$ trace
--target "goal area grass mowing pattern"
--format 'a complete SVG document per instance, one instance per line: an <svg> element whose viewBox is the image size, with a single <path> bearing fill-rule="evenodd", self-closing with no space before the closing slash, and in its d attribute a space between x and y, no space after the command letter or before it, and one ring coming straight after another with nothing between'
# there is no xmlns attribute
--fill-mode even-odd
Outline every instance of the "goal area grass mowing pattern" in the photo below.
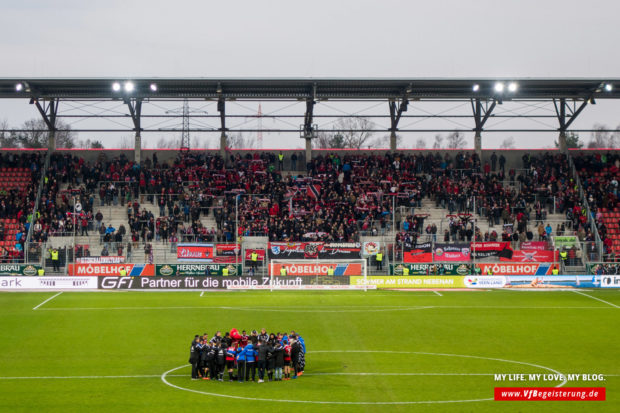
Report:
<svg viewBox="0 0 620 413"><path fill-rule="evenodd" d="M186 292L65 292L44 303L55 292L1 293L0 412L93 412L250 411L341 412L484 411L620 411L620 291L604 290L535 292L502 290L468 292L454 291L374 291L286 291ZM307 347L305 374L296 380L260 383L216 382L190 379L189 348L193 335L233 329L248 330L264 328L269 332L297 330L303 337ZM606 387L608 400L600 402L493 402L494 388L524 386L554 387L563 383L555 374L604 374L604 381L569 380L563 387ZM525 381L498 381L494 374L525 374ZM530 380L528 374L542 374L540 381Z"/></svg>

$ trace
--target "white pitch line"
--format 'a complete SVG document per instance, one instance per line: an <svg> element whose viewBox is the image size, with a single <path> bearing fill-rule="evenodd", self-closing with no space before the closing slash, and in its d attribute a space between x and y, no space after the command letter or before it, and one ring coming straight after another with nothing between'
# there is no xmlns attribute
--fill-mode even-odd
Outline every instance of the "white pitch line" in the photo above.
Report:
<svg viewBox="0 0 620 413"><path fill-rule="evenodd" d="M200 297L203 297L204 291L205 290L203 290L200 295Z"/></svg>
<svg viewBox="0 0 620 413"><path fill-rule="evenodd" d="M620 308L620 306L614 304L596 297L590 295L582 292L581 291L571 290L574 292L583 296L588 297L595 300L602 302L616 308Z"/></svg>
<svg viewBox="0 0 620 413"><path fill-rule="evenodd" d="M0 377L0 380L13 380L46 379L111 379L134 378L160 378L162 375L109 375L105 376L26 376ZM169 375L176 377L184 377L188 374L181 375L180 373L175 375Z"/></svg>
<svg viewBox="0 0 620 413"><path fill-rule="evenodd" d="M35 307L34 306L33 310L37 310L40 307L46 303L50 301L61 294L62 294L62 290L61 292L59 292L53 296L47 299Z"/></svg>
<svg viewBox="0 0 620 413"><path fill-rule="evenodd" d="M435 290L433 290L434 293L439 296L444 296L442 294Z"/></svg>
<svg viewBox="0 0 620 413"><path fill-rule="evenodd" d="M311 307L303 308L287 307L287 312L306 312L310 313L333 312L377 312L418 310L427 309L493 309L508 310L513 309L518 310L525 309L544 310L567 309L611 309L611 307L599 306L451 306L434 305L430 306L410 306L376 307L368 306L354 310L354 306L348 307L331 306L319 307ZM281 309L254 307L212 306L173 306L169 307L161 306L154 306L151 307L65 307L40 308L40 311L73 311L96 310L170 310L181 309L228 310L251 311L282 312ZM614 304L608 303L617 308Z"/></svg>
<svg viewBox="0 0 620 413"><path fill-rule="evenodd" d="M315 373L305 373L304 376L393 376L494 376L496 373L435 373L431 372L427 373L422 372L418 373L412 372L395 373L349 372L319 372ZM105 375L101 376L97 375L91 376L12 376L0 377L0 380L52 380L56 379L60 380L79 379L122 379L145 378L160 378L162 375ZM189 377L189 374L171 374L167 377ZM604 377L619 377L620 374L603 374Z"/></svg>

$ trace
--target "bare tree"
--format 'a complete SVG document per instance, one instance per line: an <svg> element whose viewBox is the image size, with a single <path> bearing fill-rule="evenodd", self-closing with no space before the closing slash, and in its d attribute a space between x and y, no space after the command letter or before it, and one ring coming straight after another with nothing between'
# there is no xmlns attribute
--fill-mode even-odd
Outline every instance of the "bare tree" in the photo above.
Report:
<svg viewBox="0 0 620 413"><path fill-rule="evenodd" d="M254 136L246 136L242 133L232 133L227 136L227 147L237 149L252 149L256 148L256 140Z"/></svg>
<svg viewBox="0 0 620 413"><path fill-rule="evenodd" d="M439 134L438 134L436 135L435 136L435 140L433 144L433 149L440 149L442 148L443 136Z"/></svg>
<svg viewBox="0 0 620 413"><path fill-rule="evenodd" d="M9 128L8 121L5 119L0 122L0 127L3 131L0 134L0 147L5 148L14 148L19 146L16 137L16 133L13 131L8 132Z"/></svg>
<svg viewBox="0 0 620 413"><path fill-rule="evenodd" d="M119 148L122 149L129 149L134 147L134 145L132 142L134 138L133 138L126 136L122 136L119 143Z"/></svg>
<svg viewBox="0 0 620 413"><path fill-rule="evenodd" d="M11 132L10 138L17 146L25 148L44 148L48 146L48 140L49 136L48 127L42 119L32 119L24 122L20 131ZM56 147L61 148L74 148L76 140L76 134L72 131L70 126L59 120L55 126L62 131L57 131L55 135Z"/></svg>
<svg viewBox="0 0 620 413"><path fill-rule="evenodd" d="M515 147L515 139L511 136L506 138L501 142L500 147L502 149L514 149Z"/></svg>
<svg viewBox="0 0 620 413"><path fill-rule="evenodd" d="M593 126L594 132L591 133L590 142L589 140L587 147L590 148L607 148L614 147L617 132L611 133L607 131L608 127L602 124L596 124Z"/></svg>
<svg viewBox="0 0 620 413"><path fill-rule="evenodd" d="M465 135L461 132L456 131L447 135L446 142L446 147L449 149L460 149L465 148L466 142Z"/></svg>
<svg viewBox="0 0 620 413"><path fill-rule="evenodd" d="M75 145L80 148L99 149L103 149L104 147L103 143L99 140L94 139L92 140L87 138L86 140L78 140Z"/></svg>
<svg viewBox="0 0 620 413"><path fill-rule="evenodd" d="M334 125L334 129L340 130L335 136L342 136L343 146L345 148L359 149L367 145L373 136L373 132L371 130L373 127L373 123L367 118L359 117L355 118L349 117L351 118L339 118Z"/></svg>
<svg viewBox="0 0 620 413"><path fill-rule="evenodd" d="M385 135L383 136L375 139L368 144L374 148L390 148L390 135ZM396 137L396 146L397 148L402 146L403 139L402 136L397 134Z"/></svg>
<svg viewBox="0 0 620 413"><path fill-rule="evenodd" d="M317 133L316 137L312 138L312 147L316 149L326 149L333 148L332 143L333 138L335 134L322 131Z"/></svg>
<svg viewBox="0 0 620 413"><path fill-rule="evenodd" d="M418 149L426 149L427 145L425 140L422 138L418 138L416 141L415 147Z"/></svg>

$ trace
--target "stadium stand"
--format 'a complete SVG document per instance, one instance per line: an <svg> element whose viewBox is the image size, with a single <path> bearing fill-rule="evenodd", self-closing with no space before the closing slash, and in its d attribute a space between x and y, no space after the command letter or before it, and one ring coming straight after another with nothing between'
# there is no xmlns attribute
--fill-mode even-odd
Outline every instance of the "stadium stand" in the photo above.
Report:
<svg viewBox="0 0 620 413"><path fill-rule="evenodd" d="M107 255L126 255L128 260L165 262L176 258L175 247L177 242L234 242L239 237L259 237L265 241L317 241L358 242L369 237L389 236L396 248L421 242L511 241L515 250L524 241L551 241L554 235L577 235L583 243L569 251L571 263L582 269L585 260L615 260L620 249L619 211L617 193L618 155L578 155L574 160L586 198L580 198L579 182L573 177L569 157L555 152L523 155L520 161L516 157L479 160L472 152L442 151L366 154L351 152L321 152L307 164L305 171L279 170L274 153L264 152L231 154L227 162L215 153L185 154L160 161L155 153L139 166L122 154L110 157L103 153L86 159L69 152L59 152L53 155L47 172L38 213L32 233L32 242L63 248L75 245L66 258ZM0 168L3 208L0 212L0 233L4 232L3 247L19 233L27 234L28 216L34 204L37 174L43 159L38 155L16 155L4 154ZM596 227L588 226L587 205L596 221ZM597 232L604 247L604 257L598 255Z"/></svg>

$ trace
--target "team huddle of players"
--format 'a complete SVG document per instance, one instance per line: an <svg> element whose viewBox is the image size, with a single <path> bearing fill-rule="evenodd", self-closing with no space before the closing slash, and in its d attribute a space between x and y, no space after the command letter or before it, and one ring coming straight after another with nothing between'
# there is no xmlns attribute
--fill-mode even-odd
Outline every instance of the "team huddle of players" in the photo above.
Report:
<svg viewBox="0 0 620 413"><path fill-rule="evenodd" d="M289 334L280 332L267 334L264 327L259 334L254 329L248 337L245 330L240 333L234 328L223 336L219 330L215 335L209 339L208 334L196 335L191 344L189 362L192 366L192 379L214 380L223 381L226 369L228 373L228 381L255 381L258 370L258 383L264 382L266 376L268 381L278 381L294 379L303 374L305 366L305 343L302 337L293 330Z"/></svg>

